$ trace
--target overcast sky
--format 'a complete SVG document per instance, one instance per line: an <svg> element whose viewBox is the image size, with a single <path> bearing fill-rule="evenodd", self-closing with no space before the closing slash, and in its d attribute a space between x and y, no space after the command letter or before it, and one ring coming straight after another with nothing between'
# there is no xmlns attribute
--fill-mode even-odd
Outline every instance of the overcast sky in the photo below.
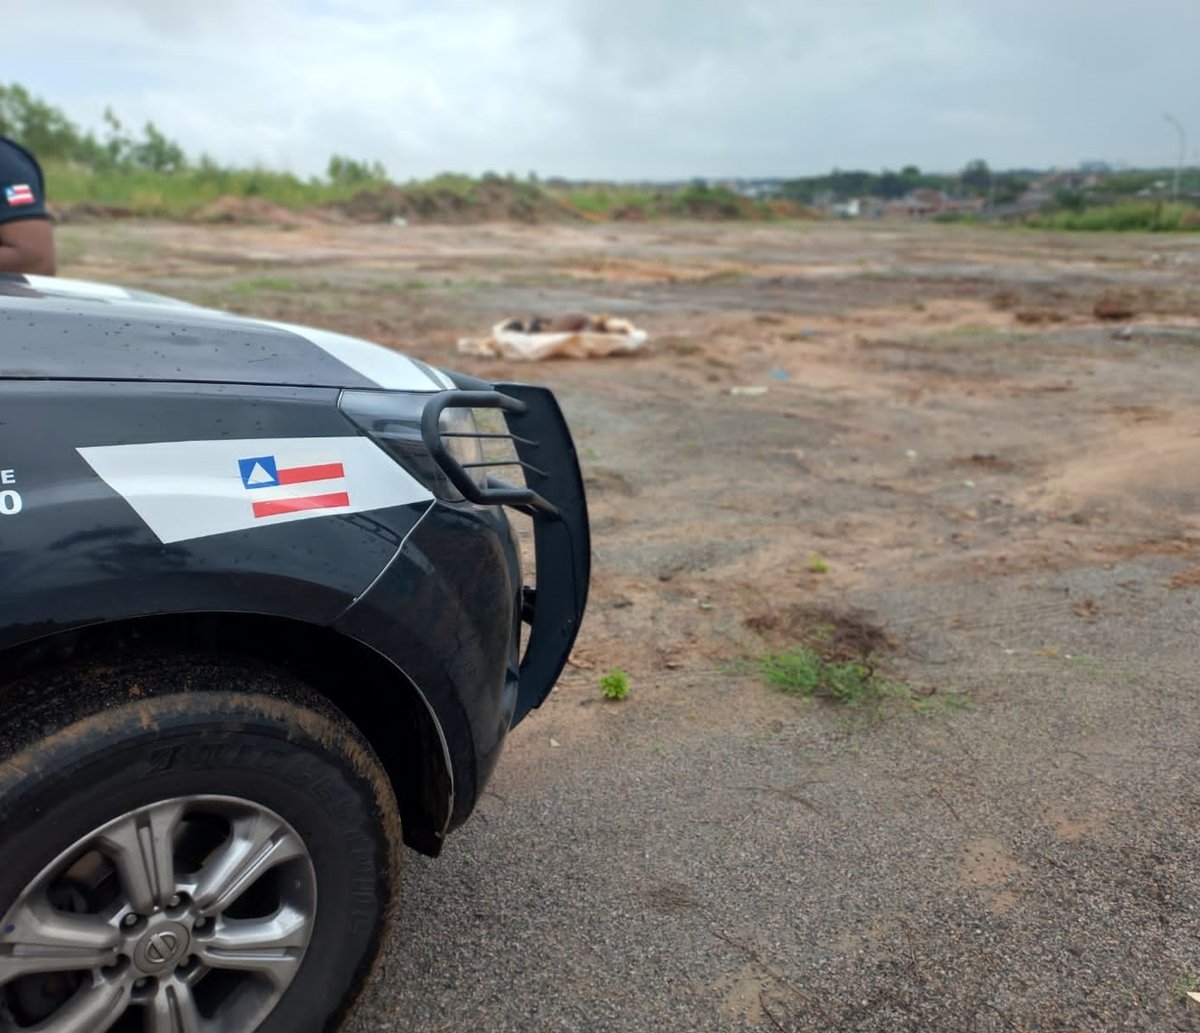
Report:
<svg viewBox="0 0 1200 1033"><path fill-rule="evenodd" d="M151 119L190 152L240 164L260 163L306 174L323 172L331 152L380 161L399 180L448 170L627 179L812 174L833 168L918 166L951 171L978 157L997 167L1071 165L1087 159L1169 166L1176 158L1179 137L1163 116L1171 111L1188 132L1187 161L1200 161L1200 0L464 0L31 0L5 11L2 81L20 82L85 125L98 126L106 104L131 124Z"/></svg>

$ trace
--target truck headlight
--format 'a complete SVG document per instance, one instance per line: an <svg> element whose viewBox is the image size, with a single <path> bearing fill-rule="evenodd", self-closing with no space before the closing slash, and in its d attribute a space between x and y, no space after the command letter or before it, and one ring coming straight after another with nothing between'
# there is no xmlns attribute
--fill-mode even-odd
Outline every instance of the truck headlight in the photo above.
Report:
<svg viewBox="0 0 1200 1033"><path fill-rule="evenodd" d="M480 428L474 412L469 408L447 407L439 415L438 424L441 440L448 453L468 474L480 488L486 486L488 471Z"/></svg>

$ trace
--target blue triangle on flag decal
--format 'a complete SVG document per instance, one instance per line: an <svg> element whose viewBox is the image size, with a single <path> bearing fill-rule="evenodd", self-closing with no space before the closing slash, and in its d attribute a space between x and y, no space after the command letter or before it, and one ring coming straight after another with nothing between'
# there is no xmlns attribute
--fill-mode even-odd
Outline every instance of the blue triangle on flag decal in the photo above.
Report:
<svg viewBox="0 0 1200 1033"><path fill-rule="evenodd" d="M244 487L248 489L279 486L279 481L276 460L274 456L258 456L238 460L239 470Z"/></svg>

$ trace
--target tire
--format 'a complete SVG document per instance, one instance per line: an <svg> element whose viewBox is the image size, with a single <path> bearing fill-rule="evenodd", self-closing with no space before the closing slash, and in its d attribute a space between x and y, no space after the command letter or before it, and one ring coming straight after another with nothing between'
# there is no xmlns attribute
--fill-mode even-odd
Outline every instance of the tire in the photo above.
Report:
<svg viewBox="0 0 1200 1033"><path fill-rule="evenodd" d="M346 719L302 688L271 673L188 667L192 691L179 691L180 676L169 671L78 672L1 697L11 740L0 773L0 1033L306 1033L331 1033L340 1027L374 967L395 905L401 841L397 806L380 764Z"/></svg>

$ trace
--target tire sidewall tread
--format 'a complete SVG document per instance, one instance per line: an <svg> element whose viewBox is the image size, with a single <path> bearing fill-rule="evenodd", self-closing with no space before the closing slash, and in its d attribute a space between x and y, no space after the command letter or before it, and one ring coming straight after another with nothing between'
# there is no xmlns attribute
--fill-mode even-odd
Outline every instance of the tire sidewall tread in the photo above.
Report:
<svg viewBox="0 0 1200 1033"><path fill-rule="evenodd" d="M279 1005L254 1033L332 1033L352 1007L378 959L383 936L395 910L401 843L397 806L381 766L349 721L291 680L252 678L242 684L268 691L173 691L142 673L117 692L87 693L91 707L57 697L63 682L47 688L54 696L24 693L29 705L16 708L7 734L23 742L24 748L0 762L0 908L4 908L61 852L108 821L138 807L180 795L224 795L244 798L273 810L302 835L318 875L318 903L314 935L300 970ZM57 727L46 723L47 712L65 721Z"/></svg>

